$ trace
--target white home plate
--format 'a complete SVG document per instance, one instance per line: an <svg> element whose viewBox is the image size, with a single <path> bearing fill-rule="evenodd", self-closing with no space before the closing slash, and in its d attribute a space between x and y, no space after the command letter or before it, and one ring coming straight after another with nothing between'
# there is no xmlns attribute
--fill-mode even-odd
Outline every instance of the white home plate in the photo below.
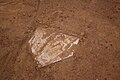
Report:
<svg viewBox="0 0 120 80"><path fill-rule="evenodd" d="M42 67L52 63L54 63L67 58L73 56L74 50L72 48L73 45L78 44L79 40L78 38L73 36L69 35L59 32L56 31L56 32L49 29L39 28L37 28L33 36L29 41L30 46L33 54L35 55L35 59L38 63L38 65Z"/></svg>

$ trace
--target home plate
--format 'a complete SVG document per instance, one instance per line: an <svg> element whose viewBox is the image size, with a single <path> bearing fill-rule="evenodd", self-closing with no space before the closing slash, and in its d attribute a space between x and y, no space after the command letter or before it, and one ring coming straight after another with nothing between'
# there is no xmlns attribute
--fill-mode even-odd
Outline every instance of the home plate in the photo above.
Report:
<svg viewBox="0 0 120 80"><path fill-rule="evenodd" d="M72 48L73 46L78 44L79 42L79 38L78 38L74 36L69 35L61 32L48 29L44 28L37 28L34 34L30 40L29 39L29 44L31 48L32 53L34 56L34 57L38 64L38 66L42 67L50 64L53 63L57 62L70 57L73 56L74 52L73 48Z"/></svg>

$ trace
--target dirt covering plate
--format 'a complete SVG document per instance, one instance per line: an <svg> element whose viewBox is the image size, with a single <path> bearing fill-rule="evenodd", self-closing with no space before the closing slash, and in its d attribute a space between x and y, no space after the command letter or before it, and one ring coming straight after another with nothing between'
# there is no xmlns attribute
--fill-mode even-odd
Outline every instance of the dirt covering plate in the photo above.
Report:
<svg viewBox="0 0 120 80"><path fill-rule="evenodd" d="M78 38L74 36L69 35L61 32L49 30L50 29L41 28L37 28L34 34L30 40L29 41L29 42L31 49L32 52L35 57L35 60L39 63L37 64L41 67L48 65L52 63L58 62L59 61L70 57L73 56L74 51L72 47L75 45L77 45L79 41L79 38Z"/></svg>

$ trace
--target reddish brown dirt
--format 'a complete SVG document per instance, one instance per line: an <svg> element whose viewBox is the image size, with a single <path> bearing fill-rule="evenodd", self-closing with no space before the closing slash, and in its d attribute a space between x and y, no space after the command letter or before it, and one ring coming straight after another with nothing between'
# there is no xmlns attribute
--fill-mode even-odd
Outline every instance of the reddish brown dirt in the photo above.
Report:
<svg viewBox="0 0 120 80"><path fill-rule="evenodd" d="M120 0L0 0L0 80L120 80L120 22ZM68 33L75 33L80 39L80 43L76 49L75 55L72 57L68 59L62 61L42 68L38 68L31 54L30 48L28 45L28 40L30 39L34 32L37 27L43 27L48 28L53 27L56 29L60 29Z"/></svg>

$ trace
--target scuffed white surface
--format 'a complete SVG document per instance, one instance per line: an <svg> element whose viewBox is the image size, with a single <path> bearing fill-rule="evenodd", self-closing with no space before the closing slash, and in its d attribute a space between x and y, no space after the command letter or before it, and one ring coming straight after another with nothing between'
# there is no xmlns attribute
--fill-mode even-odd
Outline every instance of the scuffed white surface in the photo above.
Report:
<svg viewBox="0 0 120 80"><path fill-rule="evenodd" d="M38 62L41 66L45 66L49 64L57 62L63 59L65 59L69 57L73 56L73 50L71 51L72 48L70 48L74 45L78 44L79 40L77 37L72 36L61 33L48 33L46 29L40 29L38 28L35 32L35 33L31 39L29 41L30 47L31 45L31 50L34 55L36 55L35 58L36 62L37 60Z"/></svg>

